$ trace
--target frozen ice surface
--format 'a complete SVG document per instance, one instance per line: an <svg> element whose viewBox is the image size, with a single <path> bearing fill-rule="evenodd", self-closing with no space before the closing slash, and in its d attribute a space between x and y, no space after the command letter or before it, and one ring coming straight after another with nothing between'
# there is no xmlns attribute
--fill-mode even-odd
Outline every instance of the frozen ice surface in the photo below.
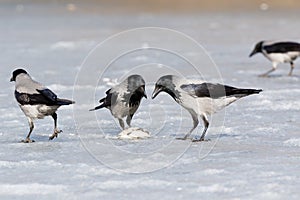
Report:
<svg viewBox="0 0 300 200"><path fill-rule="evenodd" d="M249 60L248 56L255 43L264 39L281 39L300 40L300 29L299 12L272 11L271 6L267 11L250 13L244 12L165 14L138 13L86 12L80 3L74 11L68 12L64 3L37 3L20 4L7 2L1 3L0 34L1 53L0 66L0 113L1 126L0 133L0 199L173 199L300 199L300 171L299 113L300 105L300 60L295 61L294 76L288 78L289 64L283 64L268 78L259 78L258 75L270 69L271 63L259 54ZM161 74L151 71L156 68L162 70L168 64L191 78L200 77L188 69L186 63L165 52L146 49L121 58L110 66L117 70L107 70L95 85L88 83L89 76L79 85L74 84L85 58L96 45L112 35L128 29L145 26L158 26L177 30L189 35L203 46L217 65L224 83L239 87L262 88L264 92L240 100L226 108L226 112L215 115L211 120L221 123L212 123L207 135L209 142L193 143L174 139L179 136L183 136L193 125L188 113L177 105L169 96L162 94L154 100L150 100L153 84ZM89 92L94 92L94 98L74 99L78 104L62 107L58 112L58 126L64 131L54 141L48 141L48 137L52 132L53 121L50 117L36 121L32 137L36 142L32 144L18 143L26 136L28 129L27 121L13 97L14 85L8 82L12 71L18 67L26 68L31 75L57 93L59 97L69 98L76 97L74 91L88 97ZM89 112L88 110L98 103L99 99L105 96L105 91L128 73L141 73L146 78L148 99L143 99L140 107L132 120L132 126L145 128L151 132L151 138L135 141L115 139L120 131L118 123L106 109ZM110 47L95 60L101 60L115 47L128 45L131 41L125 40ZM143 71L129 70L128 66L136 66L144 62L154 63ZM186 55L196 58L203 58L191 49ZM218 81L219 77L207 74L206 79L212 81ZM203 127L201 123L193 135L200 135ZM140 45L149 47L153 38ZM185 46L177 41L160 41L167 42ZM203 61L203 68L211 67ZM164 61L159 66L155 61ZM96 73L92 70L90 76ZM76 118L82 119L79 123Z"/></svg>

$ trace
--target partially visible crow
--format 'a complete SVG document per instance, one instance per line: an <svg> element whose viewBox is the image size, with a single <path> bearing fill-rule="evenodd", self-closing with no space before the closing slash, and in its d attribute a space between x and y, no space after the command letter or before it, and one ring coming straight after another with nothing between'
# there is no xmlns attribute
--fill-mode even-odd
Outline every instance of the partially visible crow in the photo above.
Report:
<svg viewBox="0 0 300 200"><path fill-rule="evenodd" d="M123 118L126 117L126 123L131 127L131 121L140 104L142 97L148 98L145 92L145 82L143 78L139 75L132 75L119 84L106 91L107 96L99 101L102 104L89 111L97 110L104 107L109 109L114 117L117 118L122 129L125 129Z"/></svg>
<svg viewBox="0 0 300 200"><path fill-rule="evenodd" d="M299 55L300 57L300 44L295 42L279 42L259 41L255 46L253 50L249 56L250 57L257 53L261 53L268 59L272 62L272 69L261 75L259 76L266 76L272 72L276 70L278 64L281 63L290 63L291 67L290 71L288 75L291 76L294 68L294 62L293 62Z"/></svg>

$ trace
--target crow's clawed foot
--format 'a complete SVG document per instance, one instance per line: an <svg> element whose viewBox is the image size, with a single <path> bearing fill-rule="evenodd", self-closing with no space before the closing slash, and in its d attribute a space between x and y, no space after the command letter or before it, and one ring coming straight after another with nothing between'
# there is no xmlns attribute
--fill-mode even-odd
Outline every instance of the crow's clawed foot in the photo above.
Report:
<svg viewBox="0 0 300 200"><path fill-rule="evenodd" d="M22 143L32 143L36 141L29 139L31 138L26 138L25 140L21 140Z"/></svg>
<svg viewBox="0 0 300 200"><path fill-rule="evenodd" d="M57 138L59 133L63 132L64 131L60 130L55 129L53 134L49 137L49 140L54 140L52 139Z"/></svg>
<svg viewBox="0 0 300 200"><path fill-rule="evenodd" d="M192 138L192 142L200 142L204 141L207 142L211 140L209 139L199 138L199 139L194 138L193 140Z"/></svg>

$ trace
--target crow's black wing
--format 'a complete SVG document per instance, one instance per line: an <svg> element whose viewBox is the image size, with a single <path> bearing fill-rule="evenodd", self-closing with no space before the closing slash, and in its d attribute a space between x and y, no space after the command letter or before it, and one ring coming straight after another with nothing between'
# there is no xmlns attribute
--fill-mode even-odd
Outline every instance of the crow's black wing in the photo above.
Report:
<svg viewBox="0 0 300 200"><path fill-rule="evenodd" d="M180 87L190 95L194 97L209 97L215 99L227 96L244 96L256 93L258 93L263 90L249 89L241 89L230 86L219 84L207 83L204 83L200 84L191 84L181 85Z"/></svg>
<svg viewBox="0 0 300 200"><path fill-rule="evenodd" d="M281 42L277 43L269 45L265 45L264 48L265 49L267 53L284 53L297 51L300 52L300 44L295 42Z"/></svg>
<svg viewBox="0 0 300 200"><path fill-rule="evenodd" d="M15 96L18 102L22 105L36 105L40 104L51 105L56 105L56 100L57 98L55 94L48 91L40 90L36 90L40 93L31 94L18 92L19 91L15 91ZM54 94L55 96L52 95Z"/></svg>
<svg viewBox="0 0 300 200"><path fill-rule="evenodd" d="M46 98L50 101L55 102L57 101L57 95L49 89L47 88L42 90L36 89L36 90Z"/></svg>

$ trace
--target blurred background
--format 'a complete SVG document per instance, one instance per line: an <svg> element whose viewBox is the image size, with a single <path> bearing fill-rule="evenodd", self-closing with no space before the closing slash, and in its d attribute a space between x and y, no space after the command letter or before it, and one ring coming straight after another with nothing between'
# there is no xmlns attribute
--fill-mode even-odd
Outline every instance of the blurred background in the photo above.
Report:
<svg viewBox="0 0 300 200"><path fill-rule="evenodd" d="M141 12L164 12L168 11L173 12L186 12L209 11L221 11L228 10L226 11L243 10L248 11L260 9L264 10L271 9L299 9L300 2L296 0L264 0L266 1L258 0L245 1L237 0L212 0L208 1L204 0L148 0L141 1L139 0L90 0L83 1L77 0L43 0L45 1L33 0L22 1L20 0L1 0L1 3L6 4L19 4L19 6L29 3L36 4L50 4L54 5L63 4L67 4L68 9L72 11L79 10L83 11L86 10L91 11L96 10L120 12L126 12L130 11Z"/></svg>
<svg viewBox="0 0 300 200"><path fill-rule="evenodd" d="M241 70L247 69L249 73L256 73L252 69L258 61L265 61L264 65L270 66L260 55L248 60L248 55L255 43L261 40L299 40L300 14L300 1L292 0L268 0L264 1L258 0L247 1L231 0L187 0L183 1L175 0L148 0L144 1L128 0L97 1L93 0L81 1L55 1L47 0L42 1L34 0L28 1L6 0L0 0L0 26L1 30L0 37L2 56L0 60L1 75L6 77L17 66L27 66L33 69L42 67L46 67L44 74L53 73L57 70L66 70L70 76L74 77L79 67L90 50L98 44L114 34L133 28L148 27L160 27L173 29L188 35L201 44L209 53L220 68L221 72L228 67L237 67ZM52 81L70 82L72 78L66 80L57 79ZM231 55L238 55L232 59Z"/></svg>

